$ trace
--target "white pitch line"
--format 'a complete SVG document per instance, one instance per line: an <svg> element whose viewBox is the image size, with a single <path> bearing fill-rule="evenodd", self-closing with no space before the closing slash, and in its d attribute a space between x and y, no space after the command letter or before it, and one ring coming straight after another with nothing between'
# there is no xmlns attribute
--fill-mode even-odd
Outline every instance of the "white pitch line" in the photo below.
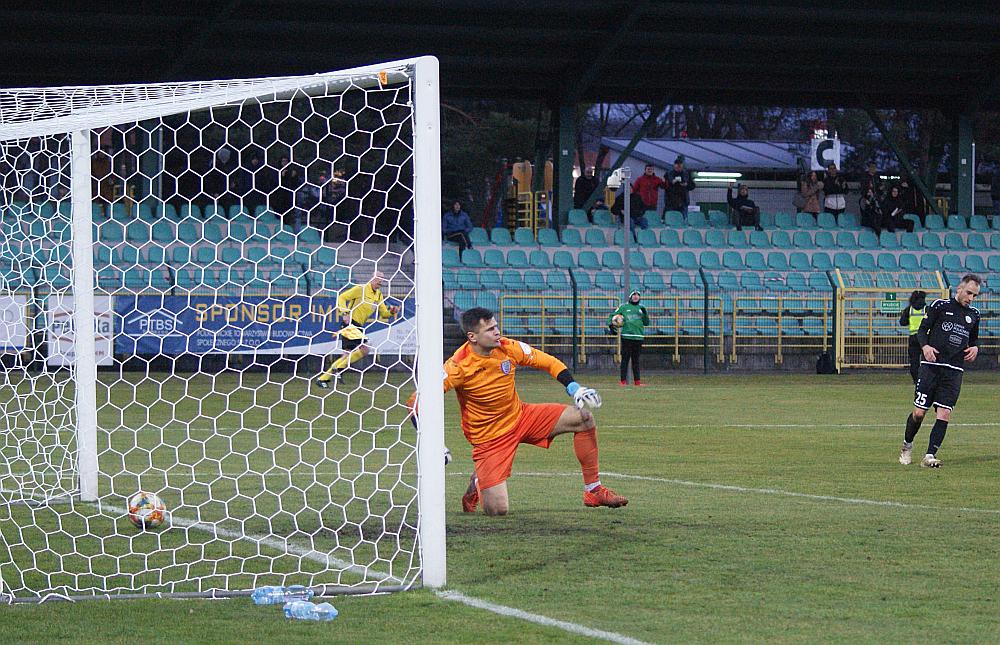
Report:
<svg viewBox="0 0 1000 645"><path fill-rule="evenodd" d="M633 425L620 425L598 424L598 428L615 429L721 429L732 428L751 429L790 428L807 429L830 428L861 428L876 429L890 427L901 427L905 424L897 420L877 423L853 424L770 424L766 423L758 424L725 423L705 424L655 424ZM1000 427L1000 422L984 422L982 423L951 423L948 427Z"/></svg>
<svg viewBox="0 0 1000 645"><path fill-rule="evenodd" d="M592 628L572 622L564 621L479 599L467 596L460 592L451 590L436 591L437 596L444 600L456 602L501 615L549 627L553 627L574 634L624 645L652 645L648 643L620 634Z"/></svg>

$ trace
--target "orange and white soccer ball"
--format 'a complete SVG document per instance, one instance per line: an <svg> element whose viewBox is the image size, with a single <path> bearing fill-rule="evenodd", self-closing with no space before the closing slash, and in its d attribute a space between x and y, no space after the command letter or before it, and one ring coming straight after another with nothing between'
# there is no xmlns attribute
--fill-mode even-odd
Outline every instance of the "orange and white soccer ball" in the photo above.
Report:
<svg viewBox="0 0 1000 645"><path fill-rule="evenodd" d="M625 321L623 316L620 314L615 314L612 318L612 325L619 328L623 326Z"/></svg>
<svg viewBox="0 0 1000 645"><path fill-rule="evenodd" d="M158 528L166 521L166 507L162 500L154 493L139 491L128 500L128 517L132 524L142 530Z"/></svg>

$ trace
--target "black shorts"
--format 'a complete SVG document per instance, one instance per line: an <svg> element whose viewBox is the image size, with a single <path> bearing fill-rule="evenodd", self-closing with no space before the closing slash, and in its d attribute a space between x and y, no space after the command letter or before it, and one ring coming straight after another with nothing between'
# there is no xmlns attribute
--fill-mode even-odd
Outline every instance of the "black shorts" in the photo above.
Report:
<svg viewBox="0 0 1000 645"><path fill-rule="evenodd" d="M953 409L957 403L959 397L964 372L950 367L935 366L922 363L919 368L915 392L914 406L925 410L931 407Z"/></svg>
<svg viewBox="0 0 1000 645"><path fill-rule="evenodd" d="M341 348L345 351L352 351L364 343L367 339L363 338L355 339L350 339L341 337Z"/></svg>

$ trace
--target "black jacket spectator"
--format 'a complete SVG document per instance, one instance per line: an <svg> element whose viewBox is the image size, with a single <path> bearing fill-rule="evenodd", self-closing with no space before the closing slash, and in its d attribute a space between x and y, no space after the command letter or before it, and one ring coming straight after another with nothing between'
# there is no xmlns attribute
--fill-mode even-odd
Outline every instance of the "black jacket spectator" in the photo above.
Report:
<svg viewBox="0 0 1000 645"><path fill-rule="evenodd" d="M599 185L599 181L594 175L593 168L587 168L584 173L575 181L573 200L575 209L582 209L586 201L589 197Z"/></svg>
<svg viewBox="0 0 1000 645"><path fill-rule="evenodd" d="M748 187L740 184L736 198L733 195L731 185L727 190L727 200L732 211L737 230L742 230L743 224L753 225L756 230L762 230L760 223L760 212L754 201L749 198L748 193Z"/></svg>

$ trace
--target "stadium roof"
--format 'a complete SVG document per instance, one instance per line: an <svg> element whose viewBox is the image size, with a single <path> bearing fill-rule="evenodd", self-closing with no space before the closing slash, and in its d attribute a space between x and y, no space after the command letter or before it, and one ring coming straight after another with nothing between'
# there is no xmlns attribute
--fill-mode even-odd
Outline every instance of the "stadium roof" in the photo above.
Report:
<svg viewBox="0 0 1000 645"><path fill-rule="evenodd" d="M662 168L669 168L680 154L684 155L686 168L693 170L748 171L798 171L797 159L809 156L809 145L798 142L774 141L675 139L642 139L629 156ZM602 144L617 152L623 151L629 143L630 139L614 138L602 138Z"/></svg>
<svg viewBox="0 0 1000 645"><path fill-rule="evenodd" d="M427 54L440 58L445 97L577 99L581 101L668 102L835 106L928 106L949 109L1000 108L1000 16L993 1L911 1L897 5L836 0L821 3L786 0L734 1L578 0L509 0L499 3L477 0L256 0L145 2L103 4L56 0L46 3L6 3L0 11L5 65L0 72L0 86L39 86L208 79L313 73Z"/></svg>

